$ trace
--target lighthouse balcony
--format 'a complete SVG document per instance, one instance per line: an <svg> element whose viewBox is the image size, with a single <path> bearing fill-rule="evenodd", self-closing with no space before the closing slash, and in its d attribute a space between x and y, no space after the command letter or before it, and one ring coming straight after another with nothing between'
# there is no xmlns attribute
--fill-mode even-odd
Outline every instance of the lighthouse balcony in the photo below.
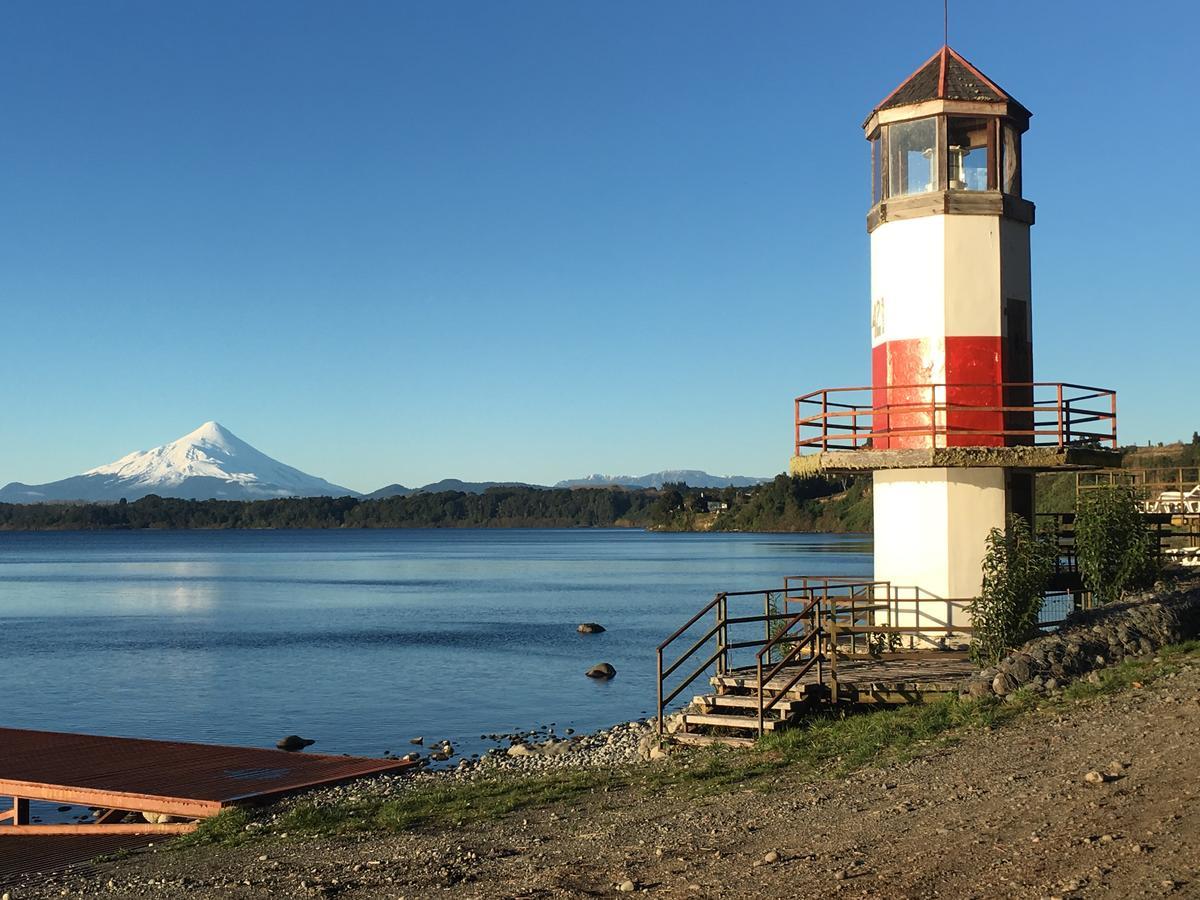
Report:
<svg viewBox="0 0 1200 900"><path fill-rule="evenodd" d="M939 467L999 467L1030 471L1104 468L1118 463L1115 391L1071 383L1023 382L1015 383L951 384L938 383L821 389L795 399L795 452L789 469L796 475Z"/></svg>

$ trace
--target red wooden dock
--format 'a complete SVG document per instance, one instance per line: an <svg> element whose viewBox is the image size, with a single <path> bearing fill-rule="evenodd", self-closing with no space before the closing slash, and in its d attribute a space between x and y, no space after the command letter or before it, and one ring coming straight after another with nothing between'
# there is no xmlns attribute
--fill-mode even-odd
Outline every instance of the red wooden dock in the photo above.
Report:
<svg viewBox="0 0 1200 900"><path fill-rule="evenodd" d="M264 801L307 788L328 785L370 775L404 770L414 763L358 757L283 752L278 750L0 728L0 797L13 797L11 807L0 806L0 876L41 871L88 859L119 846L128 846L128 838L140 836L143 844L158 835L179 834L196 829L199 819L210 817L231 806ZM30 821L30 801L43 801L93 808L94 822L84 824L35 824ZM145 813L160 821L146 821Z"/></svg>

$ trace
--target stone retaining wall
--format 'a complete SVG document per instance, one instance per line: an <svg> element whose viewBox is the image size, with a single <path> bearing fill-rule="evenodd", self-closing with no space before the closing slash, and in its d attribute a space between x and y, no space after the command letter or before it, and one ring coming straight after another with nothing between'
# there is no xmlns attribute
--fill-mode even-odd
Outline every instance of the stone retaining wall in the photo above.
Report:
<svg viewBox="0 0 1200 900"><path fill-rule="evenodd" d="M1073 613L1058 632L1035 639L1004 658L997 666L987 668L963 683L959 695L974 698L1006 695L1024 686L1038 693L1053 690L1096 669L1115 664L1126 658L1151 653L1162 647L1200 636L1200 581L1162 586L1124 601Z"/></svg>

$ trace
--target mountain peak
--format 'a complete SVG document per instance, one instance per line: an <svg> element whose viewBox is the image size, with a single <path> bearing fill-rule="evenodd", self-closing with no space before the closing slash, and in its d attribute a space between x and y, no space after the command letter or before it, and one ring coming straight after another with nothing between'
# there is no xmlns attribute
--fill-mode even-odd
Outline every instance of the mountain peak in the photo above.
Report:
<svg viewBox="0 0 1200 900"><path fill-rule="evenodd" d="M135 451L111 463L88 470L81 475L44 485L18 486L0 491L0 501L35 502L55 499L76 500L98 500L133 499L151 493L173 497L247 499L296 496L344 496L354 492L281 463L246 443L216 421L210 420L191 432L171 442L146 451Z"/></svg>
<svg viewBox="0 0 1200 900"><path fill-rule="evenodd" d="M176 443L188 442L201 443L205 442L224 443L237 438L229 430L213 419L204 423L193 431L179 439Z"/></svg>

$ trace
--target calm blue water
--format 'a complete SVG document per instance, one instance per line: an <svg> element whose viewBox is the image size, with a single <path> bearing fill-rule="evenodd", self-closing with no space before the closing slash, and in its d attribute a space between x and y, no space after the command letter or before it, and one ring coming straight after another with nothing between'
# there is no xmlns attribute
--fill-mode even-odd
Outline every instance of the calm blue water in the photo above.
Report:
<svg viewBox="0 0 1200 900"><path fill-rule="evenodd" d="M466 752L483 750L480 734L553 724L585 730L651 714L654 702L654 647L718 591L773 587L789 574L868 574L871 540L864 536L659 534L630 530L383 530L371 531L0 533L0 725L268 746L288 732L318 739L314 752L371 754L407 751L409 737L450 738ZM582 673L599 660L611 662L619 672L612 682L595 682ZM581 621L598 621L610 629L600 636L579 636L574 627Z"/></svg>

